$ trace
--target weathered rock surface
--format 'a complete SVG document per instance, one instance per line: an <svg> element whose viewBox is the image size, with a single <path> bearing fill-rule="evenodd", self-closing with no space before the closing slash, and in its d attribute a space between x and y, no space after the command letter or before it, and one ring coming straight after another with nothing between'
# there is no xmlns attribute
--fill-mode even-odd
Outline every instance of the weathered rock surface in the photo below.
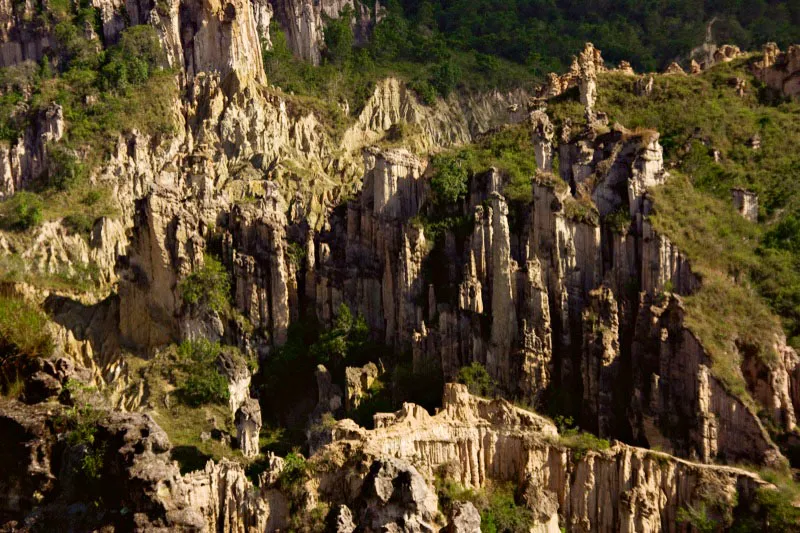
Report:
<svg viewBox="0 0 800 533"><path fill-rule="evenodd" d="M528 482L540 487L544 497L531 503L536 510L549 509L553 513L542 520L540 527L553 523L578 531L650 531L671 530L681 506L694 505L710 492L731 503L738 490L738 498L750 498L762 482L756 476L743 470L697 464L671 458L663 454L616 443L606 451L591 451L581 455L558 443L557 432L550 422L501 400L490 401L471 397L463 385L446 385L443 409L435 416L408 407L399 415L394 424L369 431L354 427L347 420L339 423L331 450L338 446L359 449L368 456L387 456L414 461L421 473L429 479L441 464L456 472L457 480L468 487L483 487L492 480L501 481Z"/></svg>
<svg viewBox="0 0 800 533"><path fill-rule="evenodd" d="M450 515L450 521L447 528L448 533L481 533L481 517L479 512L471 502L454 502Z"/></svg>
<svg viewBox="0 0 800 533"><path fill-rule="evenodd" d="M796 45L790 46L787 51L781 52L776 43L769 43L764 46L762 59L753 63L752 68L753 72L764 84L786 96L793 97L800 96L800 46Z"/></svg>
<svg viewBox="0 0 800 533"><path fill-rule="evenodd" d="M347 367L345 370L345 383L346 387L345 406L346 411L350 411L357 408L360 404L362 400L368 393L372 385L379 376L379 370L376 364L369 363L363 367Z"/></svg>
<svg viewBox="0 0 800 533"><path fill-rule="evenodd" d="M254 457L260 454L259 436L262 425L261 414L261 410L258 401L249 397L239 408L236 412L235 417L235 422L239 447L245 457Z"/></svg>

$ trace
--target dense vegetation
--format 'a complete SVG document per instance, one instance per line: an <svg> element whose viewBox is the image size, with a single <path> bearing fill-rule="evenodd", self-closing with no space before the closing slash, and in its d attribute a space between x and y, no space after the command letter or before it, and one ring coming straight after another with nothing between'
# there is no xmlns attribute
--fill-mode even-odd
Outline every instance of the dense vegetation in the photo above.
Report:
<svg viewBox="0 0 800 533"><path fill-rule="evenodd" d="M485 489L477 490L465 488L449 476L445 467L438 473L435 484L439 500L440 508L447 513L455 502L471 502L481 514L481 531L489 533L526 533L530 531L534 521L534 514L517 496L517 488L511 483L489 485Z"/></svg>
<svg viewBox="0 0 800 533"><path fill-rule="evenodd" d="M229 275L219 260L208 254L204 258L204 262L202 266L190 274L179 283L179 290L184 303L194 306L198 306L201 310L222 313L228 310L231 286Z"/></svg>
<svg viewBox="0 0 800 533"><path fill-rule="evenodd" d="M704 41L707 23L715 19L713 35L720 42L731 42L749 50L771 40L785 46L800 41L800 2L765 0L661 0L649 2L598 0L587 1L569 0L399 0L385 24L391 36L413 35L419 49L469 51L488 62L494 57L504 58L525 66L534 74L564 70L573 55L587 41L593 41L611 61L629 60L637 67L652 70L663 67L677 57L683 57Z"/></svg>
<svg viewBox="0 0 800 533"><path fill-rule="evenodd" d="M191 406L196 407L206 404L224 404L230 397L227 378L218 370L218 361L223 348L217 343L213 343L205 339L199 339L195 341L186 341L179 346L177 353L183 371L187 377L180 385L178 390L181 400Z"/></svg>
<svg viewBox="0 0 800 533"><path fill-rule="evenodd" d="M648 127L660 131L667 163L678 167L669 183L654 193L656 212L652 219L656 228L670 236L709 280L705 287L718 293L700 295L689 303L703 310L696 316L706 317L708 326L716 331L719 342L746 341L764 352L769 341L763 333L775 327L753 293L759 293L781 319L792 344L800 347L800 257L795 228L800 217L800 183L785 177L795 174L800 165L796 127L800 114L800 103L775 101L746 70L744 60L715 67L701 76L657 78L652 97L636 96L630 79L614 74L602 75L598 95L598 108L608 112L611 118L629 127ZM741 187L758 193L760 201L759 224L752 224L735 215L731 206L732 187ZM729 81L733 76L747 80L749 89L743 98L737 96ZM736 280L742 287L737 289L730 283L715 283L715 272ZM740 335L760 333L750 340L734 337L724 326L738 330ZM753 150L747 142L757 135L761 141L761 149ZM555 104L554 113L570 114L570 106ZM739 302L741 306L719 306L720 301ZM727 291L730 297L722 300L720 291Z"/></svg>
<svg viewBox="0 0 800 533"><path fill-rule="evenodd" d="M285 36L276 24L271 31L273 49L264 53L268 79L285 90L320 98L332 116L337 114L337 102L347 101L354 112L370 93L375 80L392 74L406 79L424 102L431 104L437 96L447 96L456 88L480 89L526 86L550 72L564 71L585 42L593 41L613 63L628 59L639 70L659 70L675 59L685 58L704 42L710 21L715 42L731 42L749 50L773 40L784 46L800 41L800 0L778 1L660 0L656 2L628 2L558 0L554 1L530 0L394 0L385 5L387 12L368 43L357 43L348 22L355 14L348 7L339 19L327 20L323 64L318 68L292 58Z"/></svg>

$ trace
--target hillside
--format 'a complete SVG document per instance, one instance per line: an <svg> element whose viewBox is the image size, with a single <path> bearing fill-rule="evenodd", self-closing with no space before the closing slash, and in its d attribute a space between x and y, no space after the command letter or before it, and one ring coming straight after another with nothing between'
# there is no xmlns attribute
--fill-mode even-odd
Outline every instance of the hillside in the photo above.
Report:
<svg viewBox="0 0 800 533"><path fill-rule="evenodd" d="M53 2L0 4L0 530L7 531L662 531L800 531L800 355L800 181L800 54L797 3L399 2L268 0L124 2Z"/></svg>

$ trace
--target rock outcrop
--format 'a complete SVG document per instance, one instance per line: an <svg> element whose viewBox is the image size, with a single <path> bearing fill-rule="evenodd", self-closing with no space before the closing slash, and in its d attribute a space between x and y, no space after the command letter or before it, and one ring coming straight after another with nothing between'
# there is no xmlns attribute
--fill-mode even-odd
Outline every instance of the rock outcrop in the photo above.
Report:
<svg viewBox="0 0 800 533"><path fill-rule="evenodd" d="M30 125L15 143L8 145L0 142L0 200L8 197L21 190L48 172L48 163L47 152L48 144L58 142L64 134L66 126L62 107L54 103L44 109L33 118Z"/></svg>
<svg viewBox="0 0 800 533"><path fill-rule="evenodd" d="M260 454L259 436L262 425L260 407L258 402L252 398L248 398L237 410L235 416L235 422L239 447L245 457L254 457Z"/></svg>
<svg viewBox="0 0 800 533"><path fill-rule="evenodd" d="M760 81L772 89L788 97L795 97L800 96L800 46L796 45L790 46L787 51L781 52L776 43L768 43L763 50L763 56L760 60L753 62L751 67L754 74Z"/></svg>
<svg viewBox="0 0 800 533"><path fill-rule="evenodd" d="M421 473L429 479L444 464L463 486L481 488L494 481L508 481L540 487L542 497L528 503L536 510L550 508L548 501L555 502L550 514L539 523L539 527L562 525L576 531L651 531L668 530L676 522L679 508L698 505L710 494L718 495L727 506L736 505L735 495L743 499L751 498L762 483L756 476L743 470L697 464L671 458L664 454L615 443L607 450L578 453L559 443L556 430L550 422L501 400L488 401L470 396L462 385L446 385L442 410L433 417L408 405L397 415L393 424L368 431L355 427L348 421L340 422L328 453L339 447L360 450L369 457L389 456L414 461Z"/></svg>
<svg viewBox="0 0 800 533"><path fill-rule="evenodd" d="M746 219L752 222L757 222L759 209L758 204L758 194L742 189L736 188L732 190L732 197L734 209L742 216Z"/></svg>
<svg viewBox="0 0 800 533"><path fill-rule="evenodd" d="M359 2L352 0L324 0L316 2L305 0L272 0L276 16L285 29L289 46L297 57L316 65L320 63L324 46L324 29L327 19L337 19L345 13L350 15L356 41L362 43L366 41L373 26L384 16L380 1L375 1L373 6L368 2Z"/></svg>

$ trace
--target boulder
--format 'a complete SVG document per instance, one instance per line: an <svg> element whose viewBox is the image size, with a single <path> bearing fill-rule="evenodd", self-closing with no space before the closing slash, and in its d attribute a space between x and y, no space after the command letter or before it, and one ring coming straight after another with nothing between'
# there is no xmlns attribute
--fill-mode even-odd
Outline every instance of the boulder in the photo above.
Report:
<svg viewBox="0 0 800 533"><path fill-rule="evenodd" d="M454 502L450 514L450 521L447 529L447 533L481 533L481 517L479 512L471 502Z"/></svg>

